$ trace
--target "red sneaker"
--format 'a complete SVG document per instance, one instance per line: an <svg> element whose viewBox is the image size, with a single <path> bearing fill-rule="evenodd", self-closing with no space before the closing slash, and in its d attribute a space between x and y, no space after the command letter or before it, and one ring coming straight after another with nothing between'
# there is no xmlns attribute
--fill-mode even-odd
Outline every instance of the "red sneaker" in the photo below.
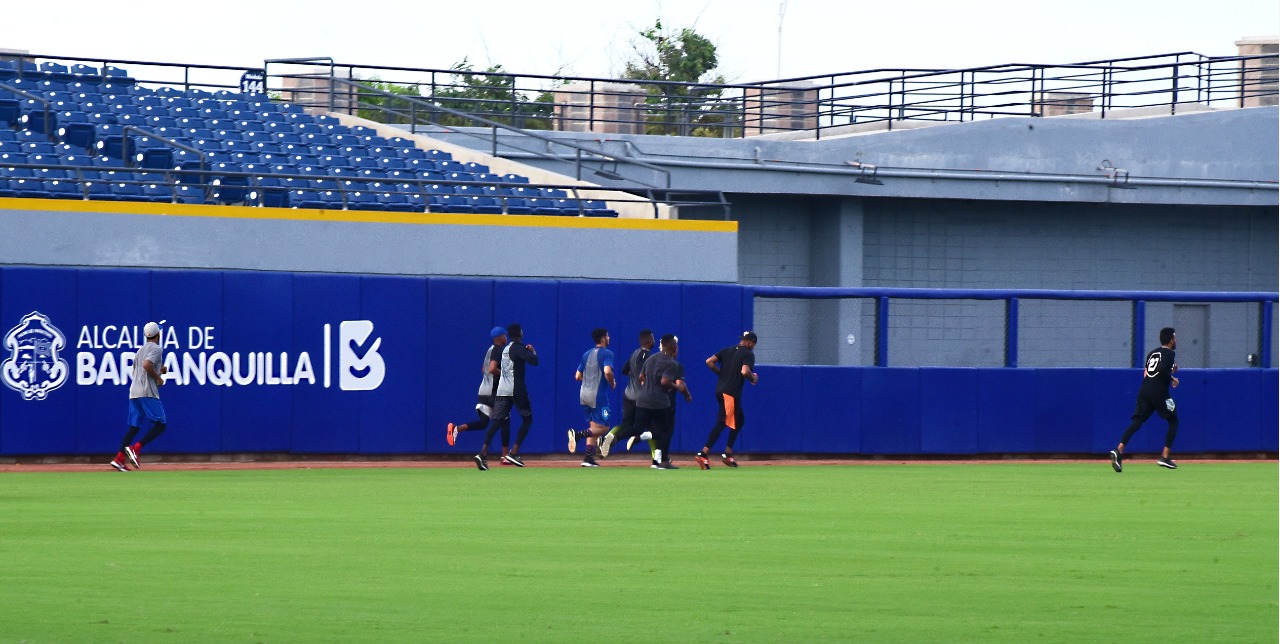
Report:
<svg viewBox="0 0 1280 644"><path fill-rule="evenodd" d="M728 454L722 454L722 460L725 465L729 467L736 468L740 466L738 464L732 455Z"/></svg>
<svg viewBox="0 0 1280 644"><path fill-rule="evenodd" d="M697 454L694 458L695 460L702 470L710 470L709 460L707 457L701 454Z"/></svg>
<svg viewBox="0 0 1280 644"><path fill-rule="evenodd" d="M456 426L452 423L448 423L447 430L447 443L451 446L455 445L458 434L459 433Z"/></svg>
<svg viewBox="0 0 1280 644"><path fill-rule="evenodd" d="M137 453L137 448L130 446L126 446L124 449L124 454L129 464L135 469L140 469Z"/></svg>

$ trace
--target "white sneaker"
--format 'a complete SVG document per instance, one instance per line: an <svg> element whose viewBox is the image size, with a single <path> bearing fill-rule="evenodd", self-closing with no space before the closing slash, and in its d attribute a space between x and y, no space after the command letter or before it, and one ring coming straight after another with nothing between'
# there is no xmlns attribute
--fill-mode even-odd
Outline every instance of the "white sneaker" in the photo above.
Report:
<svg viewBox="0 0 1280 644"><path fill-rule="evenodd" d="M577 438L576 431L572 429L567 430L568 436L568 453L576 453L576 444Z"/></svg>
<svg viewBox="0 0 1280 644"><path fill-rule="evenodd" d="M653 435L650 431L646 431L640 434L638 438L643 441L648 441L653 439Z"/></svg>
<svg viewBox="0 0 1280 644"><path fill-rule="evenodd" d="M599 451L601 458L607 458L611 450L612 445L616 439L616 434L612 433L606 433L599 443Z"/></svg>

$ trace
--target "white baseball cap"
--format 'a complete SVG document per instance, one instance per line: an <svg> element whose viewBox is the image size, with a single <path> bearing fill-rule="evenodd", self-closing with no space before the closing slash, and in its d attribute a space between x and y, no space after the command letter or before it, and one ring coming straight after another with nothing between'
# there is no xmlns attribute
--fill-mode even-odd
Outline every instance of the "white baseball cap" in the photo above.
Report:
<svg viewBox="0 0 1280 644"><path fill-rule="evenodd" d="M144 336L149 339L150 338L157 337L160 333L160 328L158 324L154 322L148 322L144 327Z"/></svg>

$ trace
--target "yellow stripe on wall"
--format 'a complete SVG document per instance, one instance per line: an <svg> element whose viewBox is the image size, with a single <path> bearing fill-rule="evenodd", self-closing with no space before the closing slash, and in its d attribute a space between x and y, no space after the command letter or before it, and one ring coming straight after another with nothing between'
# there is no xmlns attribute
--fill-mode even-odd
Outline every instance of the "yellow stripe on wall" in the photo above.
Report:
<svg viewBox="0 0 1280 644"><path fill-rule="evenodd" d="M561 216L427 213L403 213L368 211L312 210L221 205L165 204L138 202L117 202L16 198L0 198L0 210L83 212L150 216L202 217L246 219L398 224L490 226L599 229L665 230L701 232L738 232L737 221L645 219Z"/></svg>

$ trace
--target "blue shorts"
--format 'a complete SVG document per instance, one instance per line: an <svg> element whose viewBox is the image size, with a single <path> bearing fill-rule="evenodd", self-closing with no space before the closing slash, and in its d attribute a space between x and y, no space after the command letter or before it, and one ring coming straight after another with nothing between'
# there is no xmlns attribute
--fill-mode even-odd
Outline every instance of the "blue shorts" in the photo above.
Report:
<svg viewBox="0 0 1280 644"><path fill-rule="evenodd" d="M165 411L159 398L148 397L129 399L128 426L142 428L144 419L155 423L167 423Z"/></svg>
<svg viewBox="0 0 1280 644"><path fill-rule="evenodd" d="M582 407L585 417L588 422L594 423L605 427L609 427L609 421L612 415L610 409L607 405L601 405L593 408L583 405Z"/></svg>

